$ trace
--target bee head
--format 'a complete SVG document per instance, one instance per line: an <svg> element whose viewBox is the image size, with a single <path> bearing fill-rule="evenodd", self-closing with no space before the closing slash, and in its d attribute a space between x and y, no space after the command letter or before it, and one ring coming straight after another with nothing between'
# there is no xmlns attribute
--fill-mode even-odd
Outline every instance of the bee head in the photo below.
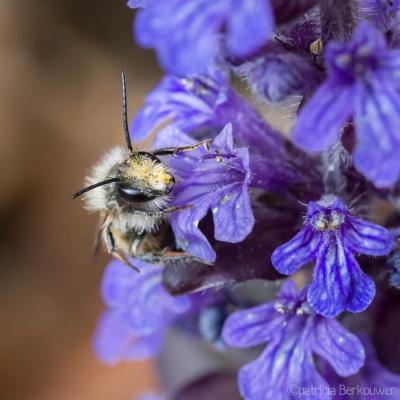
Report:
<svg viewBox="0 0 400 400"><path fill-rule="evenodd" d="M142 151L137 153L131 152L121 167L117 175L118 179L117 188L118 194L126 201L133 203L140 203L149 201L168 194L172 191L175 181L174 177L169 172L167 166L151 153Z"/></svg>
<svg viewBox="0 0 400 400"><path fill-rule="evenodd" d="M174 177L168 171L167 166L158 159L157 156L150 152L138 151L140 152L133 151L129 131L127 117L126 84L124 71L122 71L123 115L123 122L126 142L128 151L118 148L113 149L98 166L94 168L94 175L89 179L90 185L71 196L74 199L94 189L104 186L105 190L89 196L89 204L88 208L94 210L101 209L103 205L116 200L120 207L130 207L129 204L136 203L143 203L151 201L169 194L175 183Z"/></svg>

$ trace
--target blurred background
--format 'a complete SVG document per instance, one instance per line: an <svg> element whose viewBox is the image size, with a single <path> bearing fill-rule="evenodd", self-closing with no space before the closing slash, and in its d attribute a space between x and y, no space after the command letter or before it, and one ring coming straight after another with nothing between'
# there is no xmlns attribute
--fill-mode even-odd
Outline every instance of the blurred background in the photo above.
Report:
<svg viewBox="0 0 400 400"><path fill-rule="evenodd" d="M157 384L151 363L143 362L112 367L103 366L92 353L91 341L98 317L103 307L99 292L101 277L109 258L104 253L94 262L93 245L97 216L87 214L80 200L71 201L70 195L82 188L83 178L92 164L111 147L123 143L120 69L126 69L128 90L128 113L130 119L142 105L145 94L158 83L161 73L152 52L139 49L133 41L132 29L133 13L123 0L37 0L33 2L18 0L1 0L0 5L0 125L0 236L1 259L0 300L0 400L86 400L133 399L139 392L156 390Z"/></svg>

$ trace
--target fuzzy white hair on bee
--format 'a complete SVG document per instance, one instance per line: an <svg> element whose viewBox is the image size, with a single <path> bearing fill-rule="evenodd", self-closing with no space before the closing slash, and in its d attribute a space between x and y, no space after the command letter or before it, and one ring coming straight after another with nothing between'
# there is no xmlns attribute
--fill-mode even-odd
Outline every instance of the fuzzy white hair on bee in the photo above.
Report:
<svg viewBox="0 0 400 400"><path fill-rule="evenodd" d="M211 140L204 140L188 146L178 147L172 147L149 151L133 151L127 120L127 106L125 74L122 70L123 123L127 148L117 146L105 154L98 164L93 167L90 175L85 179L86 187L73 195L73 199L85 194L84 198L87 210L100 213L100 237L109 253L134 268L124 255L136 257L141 248L147 248L151 241L151 236L158 232L163 222L167 220L171 213L193 207L189 205L174 207L168 207L171 199L171 192L175 184L175 179L169 167L157 157L168 156L195 149L203 145L208 151ZM153 259L161 259L160 254L155 254ZM183 257L177 253L173 253L175 257Z"/></svg>

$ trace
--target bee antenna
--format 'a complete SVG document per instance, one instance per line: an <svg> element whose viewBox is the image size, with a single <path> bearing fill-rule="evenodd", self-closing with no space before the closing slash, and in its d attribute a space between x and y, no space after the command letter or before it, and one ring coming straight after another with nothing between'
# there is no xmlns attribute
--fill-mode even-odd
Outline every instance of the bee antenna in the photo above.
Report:
<svg viewBox="0 0 400 400"><path fill-rule="evenodd" d="M120 181L120 178L112 178L105 180L89 186L79 191L71 196L72 199L74 199L87 192L95 188L111 183Z"/></svg>
<svg viewBox="0 0 400 400"><path fill-rule="evenodd" d="M125 72L126 71L122 70L122 84L123 114L123 120L125 135L127 146L130 151L133 151L132 147L129 130L127 119L127 102L126 87L126 83Z"/></svg>

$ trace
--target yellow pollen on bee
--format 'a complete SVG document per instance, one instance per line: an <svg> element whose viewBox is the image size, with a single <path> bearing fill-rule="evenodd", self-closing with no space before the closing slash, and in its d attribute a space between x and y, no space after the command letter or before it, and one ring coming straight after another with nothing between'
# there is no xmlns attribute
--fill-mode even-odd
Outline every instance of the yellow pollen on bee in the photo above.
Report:
<svg viewBox="0 0 400 400"><path fill-rule="evenodd" d="M126 178L130 180L141 181L150 186L158 184L168 184L171 180L171 176L168 172L165 164L159 163L155 164L154 160L139 157L135 157L130 159L127 163L127 168L125 174Z"/></svg>

